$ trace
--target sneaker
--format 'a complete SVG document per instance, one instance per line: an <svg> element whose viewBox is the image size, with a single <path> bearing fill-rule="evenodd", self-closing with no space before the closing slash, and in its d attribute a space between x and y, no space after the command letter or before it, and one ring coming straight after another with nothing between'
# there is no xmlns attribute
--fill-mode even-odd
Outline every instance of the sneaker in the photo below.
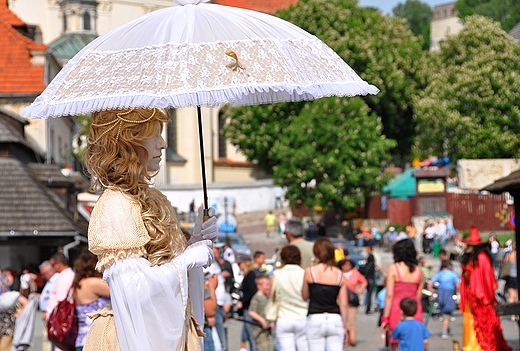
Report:
<svg viewBox="0 0 520 351"><path fill-rule="evenodd" d="M450 318L450 322L451 320L452 322L456 320L457 319L453 316L451 316Z"/></svg>
<svg viewBox="0 0 520 351"><path fill-rule="evenodd" d="M440 316L436 319L439 321L443 321L444 319L444 317L442 316Z"/></svg>
<svg viewBox="0 0 520 351"><path fill-rule="evenodd" d="M451 336L447 333L442 333L441 338L441 339L446 340L451 338Z"/></svg>

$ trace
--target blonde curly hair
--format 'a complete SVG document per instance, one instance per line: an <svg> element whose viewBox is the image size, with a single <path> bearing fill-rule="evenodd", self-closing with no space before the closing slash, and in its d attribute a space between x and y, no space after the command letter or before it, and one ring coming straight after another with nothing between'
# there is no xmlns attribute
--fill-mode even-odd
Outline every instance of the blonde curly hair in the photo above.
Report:
<svg viewBox="0 0 520 351"><path fill-rule="evenodd" d="M100 111L92 114L93 120L90 130L84 155L87 169L91 175L91 189L99 193L109 188L121 191L139 203L143 221L151 239L145 247L148 254L147 259L154 265L165 263L170 261L186 248L186 240L179 227L175 212L169 200L158 190L150 186L152 176L146 168L148 157L148 153L143 143L154 135L163 123L172 122L166 109L153 109L127 109Z"/></svg>

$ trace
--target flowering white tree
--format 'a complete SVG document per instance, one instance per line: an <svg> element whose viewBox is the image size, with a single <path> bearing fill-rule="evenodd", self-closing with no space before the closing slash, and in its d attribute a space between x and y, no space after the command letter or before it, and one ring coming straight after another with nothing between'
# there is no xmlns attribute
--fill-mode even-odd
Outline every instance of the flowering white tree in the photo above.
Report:
<svg viewBox="0 0 520 351"><path fill-rule="evenodd" d="M432 61L424 75L428 78L428 86L415 102L415 118L417 134L414 151L419 156L439 155L448 156L454 160L465 158L499 158L520 157L520 46L502 30L499 24L479 15L475 15L466 18L464 29L460 33L441 42L441 50L432 55Z"/></svg>

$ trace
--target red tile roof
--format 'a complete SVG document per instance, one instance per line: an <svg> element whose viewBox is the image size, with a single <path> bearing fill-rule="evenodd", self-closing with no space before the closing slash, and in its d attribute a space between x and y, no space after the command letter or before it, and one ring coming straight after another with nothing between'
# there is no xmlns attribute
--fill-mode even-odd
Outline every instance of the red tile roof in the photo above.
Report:
<svg viewBox="0 0 520 351"><path fill-rule="evenodd" d="M10 11L7 4L7 0L0 0L0 94L39 94L45 89L44 76L44 65L36 65L31 62L31 51L46 51L48 46L36 42L18 32L16 28L25 27L26 25L23 21Z"/></svg>
<svg viewBox="0 0 520 351"><path fill-rule="evenodd" d="M220 158L212 162L216 165L241 166L248 167L252 166L252 163L248 161L239 161L228 158Z"/></svg>
<svg viewBox="0 0 520 351"><path fill-rule="evenodd" d="M2 18L9 23L12 27L24 26L26 25L16 14L9 10L8 5L8 0L0 0L0 18Z"/></svg>
<svg viewBox="0 0 520 351"><path fill-rule="evenodd" d="M248 9L271 14L277 11L277 10L285 8L298 2L298 0L213 0L212 2L217 4L242 8Z"/></svg>

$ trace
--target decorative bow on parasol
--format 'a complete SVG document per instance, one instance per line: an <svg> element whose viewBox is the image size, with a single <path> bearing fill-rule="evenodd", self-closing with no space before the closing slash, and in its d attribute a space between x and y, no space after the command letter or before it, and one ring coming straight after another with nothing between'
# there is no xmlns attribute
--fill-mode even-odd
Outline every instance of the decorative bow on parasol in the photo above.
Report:
<svg viewBox="0 0 520 351"><path fill-rule="evenodd" d="M69 61L32 105L22 110L21 114L30 118L43 118L85 114L100 110L138 108L165 108L198 107L199 129L205 205L208 209L201 125L201 106L213 107L227 104L246 105L292 101L312 100L330 96L349 96L375 94L380 90L361 79L335 52L319 39L296 26L274 16L243 9L206 3L209 0L174 0L179 6L158 10L118 27L94 40Z"/></svg>

